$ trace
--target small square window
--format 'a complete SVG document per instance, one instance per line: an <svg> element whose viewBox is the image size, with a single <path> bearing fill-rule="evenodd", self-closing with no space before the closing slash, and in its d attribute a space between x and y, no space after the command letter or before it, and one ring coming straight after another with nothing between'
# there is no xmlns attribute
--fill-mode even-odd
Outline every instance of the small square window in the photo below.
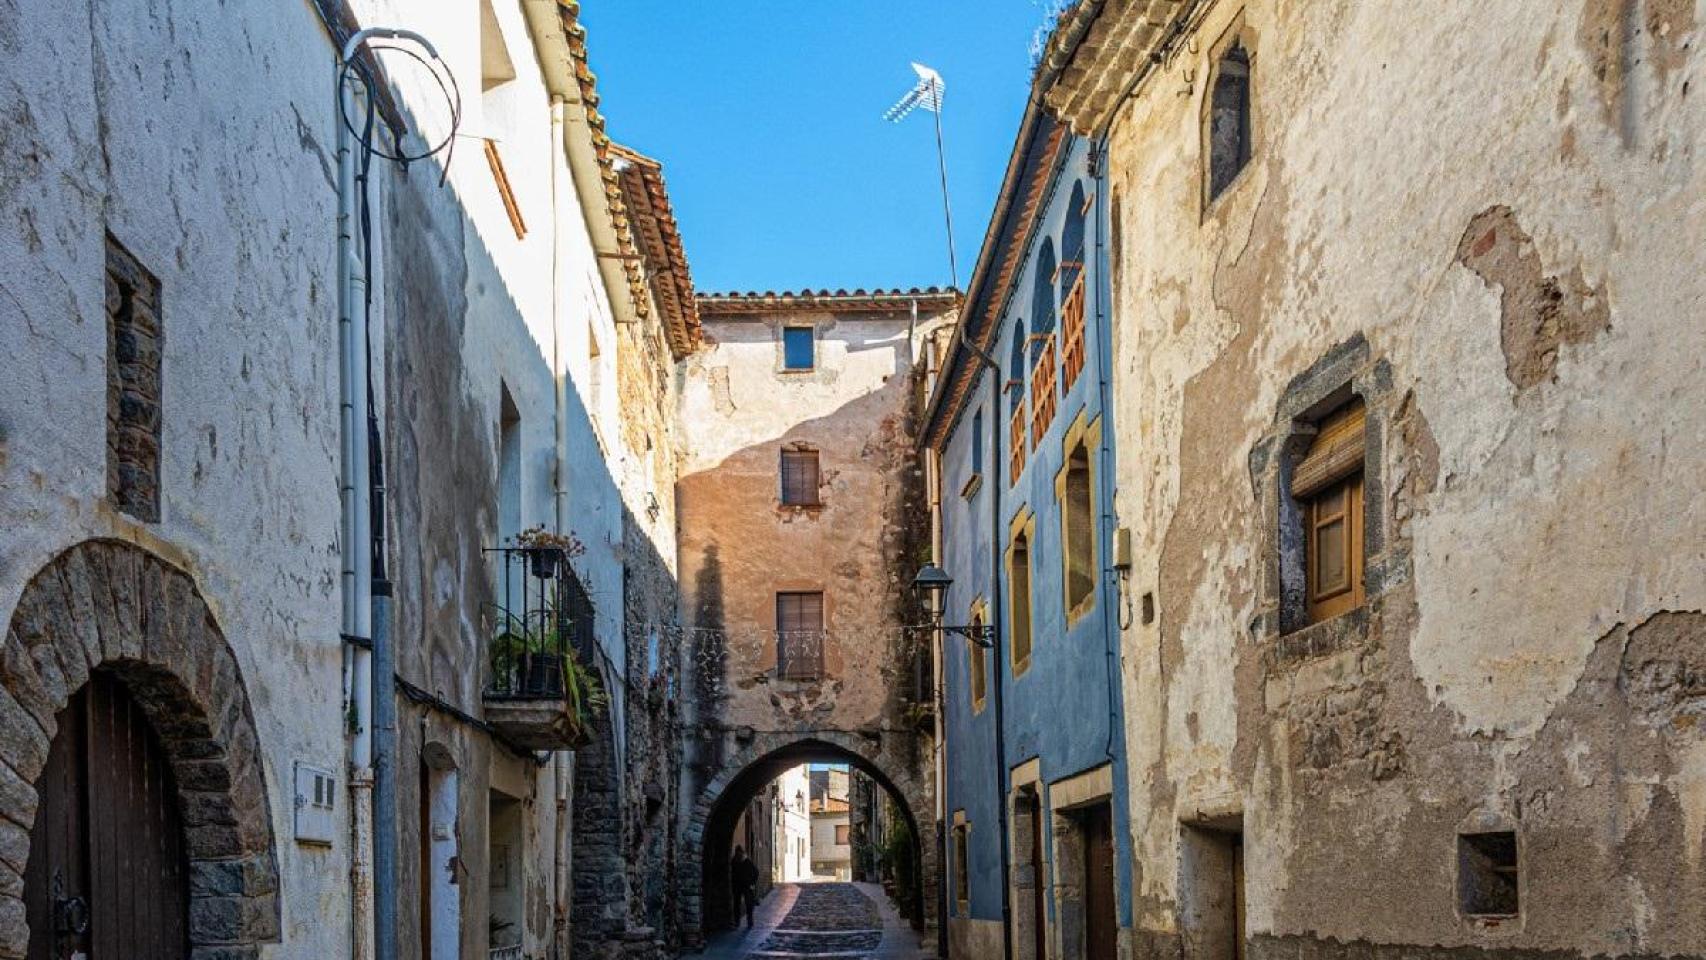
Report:
<svg viewBox="0 0 1706 960"><path fill-rule="evenodd" d="M807 326L790 326L783 329L784 370L810 370L815 368L815 343L814 328Z"/></svg>
<svg viewBox="0 0 1706 960"><path fill-rule="evenodd" d="M1515 833L1510 831L1460 834L1458 838L1458 893L1460 909L1466 917L1511 917L1519 914L1519 878L1518 847Z"/></svg>

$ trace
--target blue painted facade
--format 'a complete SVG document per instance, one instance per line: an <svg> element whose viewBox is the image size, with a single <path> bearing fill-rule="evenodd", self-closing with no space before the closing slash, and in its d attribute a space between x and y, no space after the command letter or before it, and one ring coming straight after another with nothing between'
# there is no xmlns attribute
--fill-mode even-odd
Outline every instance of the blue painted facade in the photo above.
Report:
<svg viewBox="0 0 1706 960"><path fill-rule="evenodd" d="M955 579L943 606L946 623L969 623L979 608L999 624L999 644L985 655L986 695L981 708L973 703L971 642L951 634L943 638L945 769L945 826L950 836L944 870L949 918L1001 922L1003 881L1001 824L1015 769L1033 760L1038 763L1050 881L1057 877L1048 785L1109 765L1118 923L1131 926L1131 861L1119 662L1119 588L1113 564L1113 426L1104 411L1111 403L1109 304L1105 185L1092 175L1091 142L1054 129L1050 120L1032 112L1016 146L1005 208L998 208L944 371L925 437L940 453L941 566ZM1069 622L1063 544L1061 477L1068 433L1086 434L1091 473L1094 587ZM1010 550L1015 519L1031 515L1030 555L1032 650L1028 667L1014 675ZM1064 301L1080 269L1084 275L1084 367L1068 387L1062 357ZM1055 412L1045 432L1032 436L1034 366L1047 347L1040 337L1052 335L1055 352ZM955 889L952 826L962 811L968 830L967 892ZM1015 408L1024 411L1027 450L1017 480L1010 475L1011 418ZM996 698L1001 697L1005 758L997 757ZM1018 223L1028 199L1026 189L1036 194L1035 219ZM972 343L1002 367L992 371ZM1017 254L1016 269L1002 269L1008 254ZM1016 863L1027 855L1015 845L1010 856ZM1052 895L1047 902L1051 926L1056 908Z"/></svg>

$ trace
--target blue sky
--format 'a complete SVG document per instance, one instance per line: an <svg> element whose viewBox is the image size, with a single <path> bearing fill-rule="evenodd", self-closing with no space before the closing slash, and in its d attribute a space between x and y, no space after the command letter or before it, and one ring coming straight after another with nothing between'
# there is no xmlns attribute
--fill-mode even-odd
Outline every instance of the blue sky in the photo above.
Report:
<svg viewBox="0 0 1706 960"><path fill-rule="evenodd" d="M1045 15L1039 0L843 0L586 0L581 11L611 137L662 162L696 284L704 291L947 285L948 269L931 116L919 110L899 126L882 121L881 114L916 82L908 61L917 60L941 70L948 86L944 125L962 286L969 277L1028 93L1031 37Z"/></svg>

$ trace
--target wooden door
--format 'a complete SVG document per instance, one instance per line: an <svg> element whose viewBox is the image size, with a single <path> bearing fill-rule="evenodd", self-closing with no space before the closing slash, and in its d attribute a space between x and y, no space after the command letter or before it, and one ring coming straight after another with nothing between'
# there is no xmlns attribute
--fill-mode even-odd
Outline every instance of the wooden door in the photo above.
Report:
<svg viewBox="0 0 1706 960"><path fill-rule="evenodd" d="M1031 840L1030 859L1032 871L1033 927L1033 956L1038 960L1046 960L1048 953L1046 947L1047 934L1046 917L1046 906L1047 886L1045 882L1046 868L1041 798L1032 793L1029 806Z"/></svg>
<svg viewBox="0 0 1706 960"><path fill-rule="evenodd" d="M145 716L118 679L97 672L60 713L46 768L38 782L39 803L25 875L26 918L30 929L28 960L181 960L188 955L187 910L187 868L177 793L164 753Z"/></svg>
<svg viewBox="0 0 1706 960"><path fill-rule="evenodd" d="M1106 804L1098 804L1087 809L1083 818L1085 846L1085 884L1086 960L1117 960L1117 909L1115 900L1114 853L1110 807Z"/></svg>

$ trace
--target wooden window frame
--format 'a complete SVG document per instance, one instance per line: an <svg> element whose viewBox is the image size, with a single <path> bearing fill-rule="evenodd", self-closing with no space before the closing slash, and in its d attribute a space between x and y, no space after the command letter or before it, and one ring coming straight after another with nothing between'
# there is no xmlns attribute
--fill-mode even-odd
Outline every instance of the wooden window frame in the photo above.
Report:
<svg viewBox="0 0 1706 960"><path fill-rule="evenodd" d="M1055 335L1050 333L1032 336L1042 340L1032 372L1031 381L1031 441L1033 445L1040 444L1052 424L1057 408L1056 388L1058 367Z"/></svg>
<svg viewBox="0 0 1706 960"><path fill-rule="evenodd" d="M1062 328L1061 393L1069 392L1086 364L1085 331L1085 283L1084 274L1081 269L1062 306Z"/></svg>
<svg viewBox="0 0 1706 960"><path fill-rule="evenodd" d="M787 324L780 327L779 342L781 354L780 363L781 371L785 373L808 373L818 369L817 340L817 331L814 326L807 324ZM788 340L790 332L804 332L809 340L811 355L809 364L802 366L797 366L789 363Z"/></svg>
<svg viewBox="0 0 1706 960"><path fill-rule="evenodd" d="M1034 653L1034 568L1031 558L1036 540L1035 514L1022 509L1010 525L1006 562L1010 601L1008 605L1010 639L1008 646L1012 676L1017 679L1029 671ZM1022 591L1019 583L1021 570L1024 582ZM1021 642L1024 648L1021 656Z"/></svg>
<svg viewBox="0 0 1706 960"><path fill-rule="evenodd" d="M842 846L850 845L851 841L850 830L850 824L834 824L834 841L835 845Z"/></svg>
<svg viewBox="0 0 1706 960"><path fill-rule="evenodd" d="M1081 412L1062 438L1062 462L1055 483L1061 530L1061 588L1068 630L1094 608L1100 580L1098 567L1097 518L1098 500L1097 483L1098 467L1096 453L1102 427L1100 418L1089 420L1086 413ZM1082 596L1074 597L1073 578L1073 552L1075 547L1068 487L1074 451L1083 448L1088 477L1087 530L1088 541L1084 546L1090 584Z"/></svg>
<svg viewBox="0 0 1706 960"><path fill-rule="evenodd" d="M787 448L780 451L779 462L779 499L784 506L812 507L822 506L820 493L822 480L820 451L815 449ZM809 477L794 480L795 473L802 469L800 463L809 463ZM796 465L790 469L790 462Z"/></svg>
<svg viewBox="0 0 1706 960"><path fill-rule="evenodd" d="M484 152L498 189L499 193L513 230L518 240L525 239L527 228L495 141L487 137L484 141Z"/></svg>
<svg viewBox="0 0 1706 960"><path fill-rule="evenodd" d="M1014 406L1009 422L1009 485L1016 484L1024 472L1029 448L1027 405L1022 397L1020 402Z"/></svg>
<svg viewBox="0 0 1706 960"><path fill-rule="evenodd" d="M1291 493L1298 506L1305 542L1304 567L1305 621L1311 625L1329 620L1354 610L1365 602L1366 534L1365 474L1367 415L1362 399L1354 397L1321 418L1314 438L1292 471ZM1325 535L1341 538L1345 575L1341 582L1321 584L1321 547ZM1339 530L1331 534L1323 533L1336 524Z"/></svg>
<svg viewBox="0 0 1706 960"><path fill-rule="evenodd" d="M824 644L827 614L824 592L820 590L784 590L775 592L775 620L777 640L777 676L782 679L809 682L824 679ZM817 597L817 627L790 627L784 612L785 599ZM795 639L804 639L806 634L815 635L816 651L814 656L802 657L798 653L790 654L788 642L790 634L801 635Z"/></svg>
<svg viewBox="0 0 1706 960"><path fill-rule="evenodd" d="M973 716L980 715L987 705L988 689L988 660L985 648L976 642L967 641L964 645L967 651L968 692ZM981 626L987 622L987 607L980 597L971 607L968 622L972 627Z"/></svg>
<svg viewBox="0 0 1706 960"><path fill-rule="evenodd" d="M969 915L969 852L970 848L969 837L971 826L963 811L955 811L951 831L951 880L954 890L954 899L957 915L963 918Z"/></svg>

